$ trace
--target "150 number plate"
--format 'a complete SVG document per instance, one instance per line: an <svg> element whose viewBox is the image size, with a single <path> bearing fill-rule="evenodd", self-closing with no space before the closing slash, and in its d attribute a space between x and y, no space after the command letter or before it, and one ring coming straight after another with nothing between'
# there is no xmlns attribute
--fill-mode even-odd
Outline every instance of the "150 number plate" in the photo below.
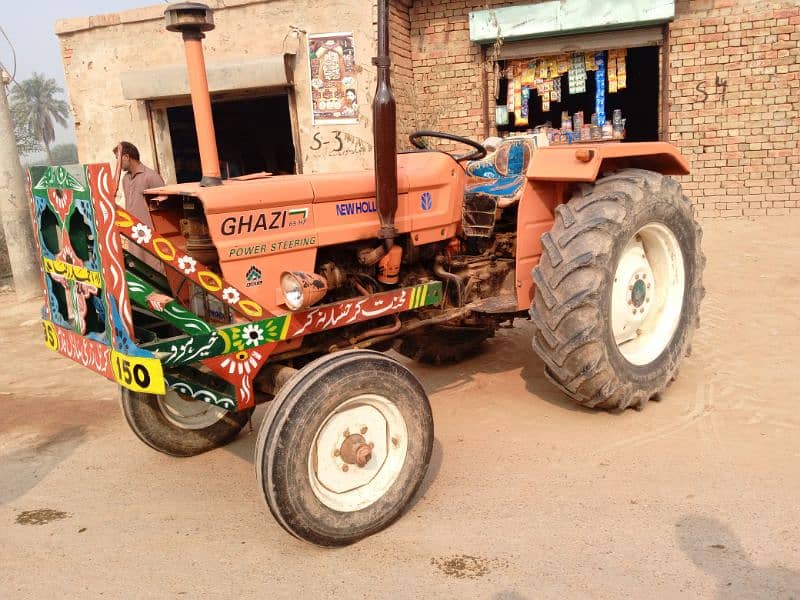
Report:
<svg viewBox="0 0 800 600"><path fill-rule="evenodd" d="M161 362L157 359L123 355L112 349L111 356L112 370L117 381L120 385L137 392L161 395L165 395L165 384Z"/></svg>

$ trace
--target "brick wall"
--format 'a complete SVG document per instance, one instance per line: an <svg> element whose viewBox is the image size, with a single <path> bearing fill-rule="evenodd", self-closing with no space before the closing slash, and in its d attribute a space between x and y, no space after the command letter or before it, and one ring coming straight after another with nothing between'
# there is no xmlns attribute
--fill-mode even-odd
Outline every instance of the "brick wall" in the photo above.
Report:
<svg viewBox="0 0 800 600"><path fill-rule="evenodd" d="M692 165L692 174L683 184L697 205L701 216L742 216L785 213L800 206L800 8L796 2L777 2L742 0L678 0L676 7L678 17L670 28L669 54L670 58L669 125L670 140L680 147Z"/></svg>
<svg viewBox="0 0 800 600"><path fill-rule="evenodd" d="M742 216L785 213L800 206L800 7L795 0L769 1L741 0L676 0L676 19L669 27L668 105L667 136L680 148L692 165L692 173L681 182L697 206L699 216ZM505 2L498 0L414 0L409 13L410 41L414 83L414 114L405 117L416 122L417 127L437 129L479 139L483 138L485 122L492 123L494 110L492 94L484 115L480 47L469 42L468 15L470 11L530 2ZM718 76L728 87L717 84Z"/></svg>
<svg viewBox="0 0 800 600"><path fill-rule="evenodd" d="M411 43L416 93L424 100L417 105L417 120L419 128L439 130L482 140L485 121L482 84L482 59L480 46L470 43L468 15L472 10L512 5L516 2L490 0L415 0L411 8Z"/></svg>
<svg viewBox="0 0 800 600"><path fill-rule="evenodd" d="M413 71L411 41L410 10L411 0L391 0L390 7L390 48L392 64L391 72L392 84L397 103L397 127L398 149L407 147L408 135L416 129L416 107L419 102L416 94Z"/></svg>

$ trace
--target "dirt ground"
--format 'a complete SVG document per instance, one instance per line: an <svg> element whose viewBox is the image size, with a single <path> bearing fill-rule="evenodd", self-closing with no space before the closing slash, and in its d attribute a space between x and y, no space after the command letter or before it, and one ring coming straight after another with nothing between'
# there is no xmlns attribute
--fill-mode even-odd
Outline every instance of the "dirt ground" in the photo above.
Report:
<svg viewBox="0 0 800 600"><path fill-rule="evenodd" d="M151 451L130 434L119 412L115 386L44 348L36 305L12 306L13 295L1 296L0 327L0 589L1 598L200 598L311 597L326 598L469 597L499 599L688 597L719 598L800 598L800 416L797 380L800 375L800 219L800 215L748 221L705 221L708 289L693 353L662 401L649 403L642 412L598 413L572 407L541 375L542 366L529 349L530 324L502 331L479 357L449 368L414 367L431 398L436 426L434 457L423 489L403 518L383 533L343 550L322 550L292 539L270 517L257 490L252 461L256 433L247 431L228 447L191 459L174 459ZM257 429L264 408L253 419Z"/></svg>

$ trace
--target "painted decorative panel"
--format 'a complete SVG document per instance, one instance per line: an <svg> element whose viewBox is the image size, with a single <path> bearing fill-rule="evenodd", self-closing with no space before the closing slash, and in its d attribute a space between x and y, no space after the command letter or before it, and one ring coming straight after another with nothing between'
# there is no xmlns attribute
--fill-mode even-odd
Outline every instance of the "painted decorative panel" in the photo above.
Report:
<svg viewBox="0 0 800 600"><path fill-rule="evenodd" d="M165 385L161 363L152 353L137 347L133 340L132 316L119 237L115 229L116 208L111 191L113 180L109 165L104 164L45 167L32 167L29 171L29 188L34 226L34 237L39 250L45 295L43 314L45 341L50 348L133 391L164 394Z"/></svg>

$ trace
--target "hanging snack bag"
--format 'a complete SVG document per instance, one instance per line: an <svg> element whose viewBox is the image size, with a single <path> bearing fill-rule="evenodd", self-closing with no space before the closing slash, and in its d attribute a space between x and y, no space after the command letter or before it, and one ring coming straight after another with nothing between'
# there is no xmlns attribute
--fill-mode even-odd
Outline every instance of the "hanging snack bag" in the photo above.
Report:
<svg viewBox="0 0 800 600"><path fill-rule="evenodd" d="M557 78L552 81L552 88L551 92L550 97L551 102L561 102L562 98L562 92L561 79Z"/></svg>
<svg viewBox="0 0 800 600"><path fill-rule="evenodd" d="M573 119L573 131L577 133L581 131L584 124L584 115L583 111L577 111L573 116L572 121Z"/></svg>
<svg viewBox="0 0 800 600"><path fill-rule="evenodd" d="M618 88L617 87L617 58L609 58L607 67L608 83L608 93L616 93Z"/></svg>
<svg viewBox="0 0 800 600"><path fill-rule="evenodd" d="M548 78L552 79L559 76L558 69L558 64L556 58L552 58L548 60Z"/></svg>
<svg viewBox="0 0 800 600"><path fill-rule="evenodd" d="M617 59L617 83L618 89L626 89L626 59L623 55L623 57Z"/></svg>
<svg viewBox="0 0 800 600"><path fill-rule="evenodd" d="M530 87L522 85L520 95L520 107L519 114L515 122L515 126L527 126L529 119L529 111Z"/></svg>
<svg viewBox="0 0 800 600"><path fill-rule="evenodd" d="M584 56L576 53L572 55L568 77L569 93L573 94L586 93L586 66Z"/></svg>
<svg viewBox="0 0 800 600"><path fill-rule="evenodd" d="M546 59L541 59L538 66L538 77L541 79L548 79L549 73L548 63Z"/></svg>
<svg viewBox="0 0 800 600"><path fill-rule="evenodd" d="M596 102L597 126L602 127L605 123L605 102L606 80L606 64L604 52L600 52L595 55L595 62L597 69L595 73L596 83Z"/></svg>
<svg viewBox="0 0 800 600"><path fill-rule="evenodd" d="M559 75L566 73L569 71L571 64L571 58L569 54L562 54L557 58L558 65L558 69Z"/></svg>

